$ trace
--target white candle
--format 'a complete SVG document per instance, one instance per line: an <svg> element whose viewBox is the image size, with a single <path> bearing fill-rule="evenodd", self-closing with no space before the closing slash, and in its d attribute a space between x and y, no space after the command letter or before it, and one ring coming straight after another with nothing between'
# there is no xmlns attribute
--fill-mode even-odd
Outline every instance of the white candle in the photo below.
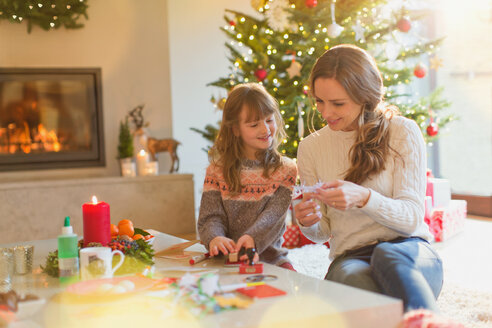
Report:
<svg viewBox="0 0 492 328"><path fill-rule="evenodd" d="M146 167L149 160L149 156L147 152L144 152L146 151L142 149L137 155L136 161L137 165L137 171L139 176L142 176L146 175Z"/></svg>
<svg viewBox="0 0 492 328"><path fill-rule="evenodd" d="M146 175L152 176L154 175L158 175L158 162L156 161L151 161L146 164Z"/></svg>
<svg viewBox="0 0 492 328"><path fill-rule="evenodd" d="M135 177L136 175L136 168L135 163L131 162L123 162L125 163L121 163L122 175L124 177Z"/></svg>

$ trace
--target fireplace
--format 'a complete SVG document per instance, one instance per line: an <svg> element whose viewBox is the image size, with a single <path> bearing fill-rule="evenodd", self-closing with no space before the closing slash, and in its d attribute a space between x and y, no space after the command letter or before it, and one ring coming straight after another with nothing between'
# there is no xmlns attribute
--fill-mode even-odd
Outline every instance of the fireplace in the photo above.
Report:
<svg viewBox="0 0 492 328"><path fill-rule="evenodd" d="M0 171L48 169L101 166L105 166L102 106L101 69L95 68L0 68Z"/></svg>

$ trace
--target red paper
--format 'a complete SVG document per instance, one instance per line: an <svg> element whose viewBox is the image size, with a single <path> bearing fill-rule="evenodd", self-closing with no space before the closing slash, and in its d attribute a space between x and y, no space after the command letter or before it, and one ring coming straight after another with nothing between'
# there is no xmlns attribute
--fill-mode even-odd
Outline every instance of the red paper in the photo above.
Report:
<svg viewBox="0 0 492 328"><path fill-rule="evenodd" d="M261 285L243 288L238 289L237 292L252 298L263 298L277 296L286 295L286 292L269 285L265 284Z"/></svg>

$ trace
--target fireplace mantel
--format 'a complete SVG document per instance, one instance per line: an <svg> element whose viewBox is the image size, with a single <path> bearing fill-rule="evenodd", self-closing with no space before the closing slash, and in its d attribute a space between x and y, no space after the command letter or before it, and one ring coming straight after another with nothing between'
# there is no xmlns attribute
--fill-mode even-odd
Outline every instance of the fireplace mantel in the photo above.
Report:
<svg viewBox="0 0 492 328"><path fill-rule="evenodd" d="M70 216L75 232L81 236L83 231L82 218L82 204L91 200L92 195L96 195L99 200L107 202L110 206L112 223L116 223L122 219L131 219L138 228L151 228L171 234L189 234L195 232L195 220L193 174L165 174L160 176L130 178L118 177L103 177L95 178L5 183L0 184L0 197L3 201L0 207L0 229L2 233L1 242L6 243L30 240L55 238L59 234L65 216Z"/></svg>

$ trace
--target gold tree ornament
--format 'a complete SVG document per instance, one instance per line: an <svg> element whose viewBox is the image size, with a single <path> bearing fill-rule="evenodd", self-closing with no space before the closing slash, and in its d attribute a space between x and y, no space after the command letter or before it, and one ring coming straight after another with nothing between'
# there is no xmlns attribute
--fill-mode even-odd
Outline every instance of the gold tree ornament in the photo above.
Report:
<svg viewBox="0 0 492 328"><path fill-rule="evenodd" d="M221 110L223 110L226 102L226 98L222 97L217 103L217 107Z"/></svg>
<svg viewBox="0 0 492 328"><path fill-rule="evenodd" d="M251 5L256 11L260 11L265 5L267 1L268 0L251 0Z"/></svg>
<svg viewBox="0 0 492 328"><path fill-rule="evenodd" d="M441 67L443 66L443 59L439 58L436 56L433 57L429 59L430 63L430 68L436 71Z"/></svg>

